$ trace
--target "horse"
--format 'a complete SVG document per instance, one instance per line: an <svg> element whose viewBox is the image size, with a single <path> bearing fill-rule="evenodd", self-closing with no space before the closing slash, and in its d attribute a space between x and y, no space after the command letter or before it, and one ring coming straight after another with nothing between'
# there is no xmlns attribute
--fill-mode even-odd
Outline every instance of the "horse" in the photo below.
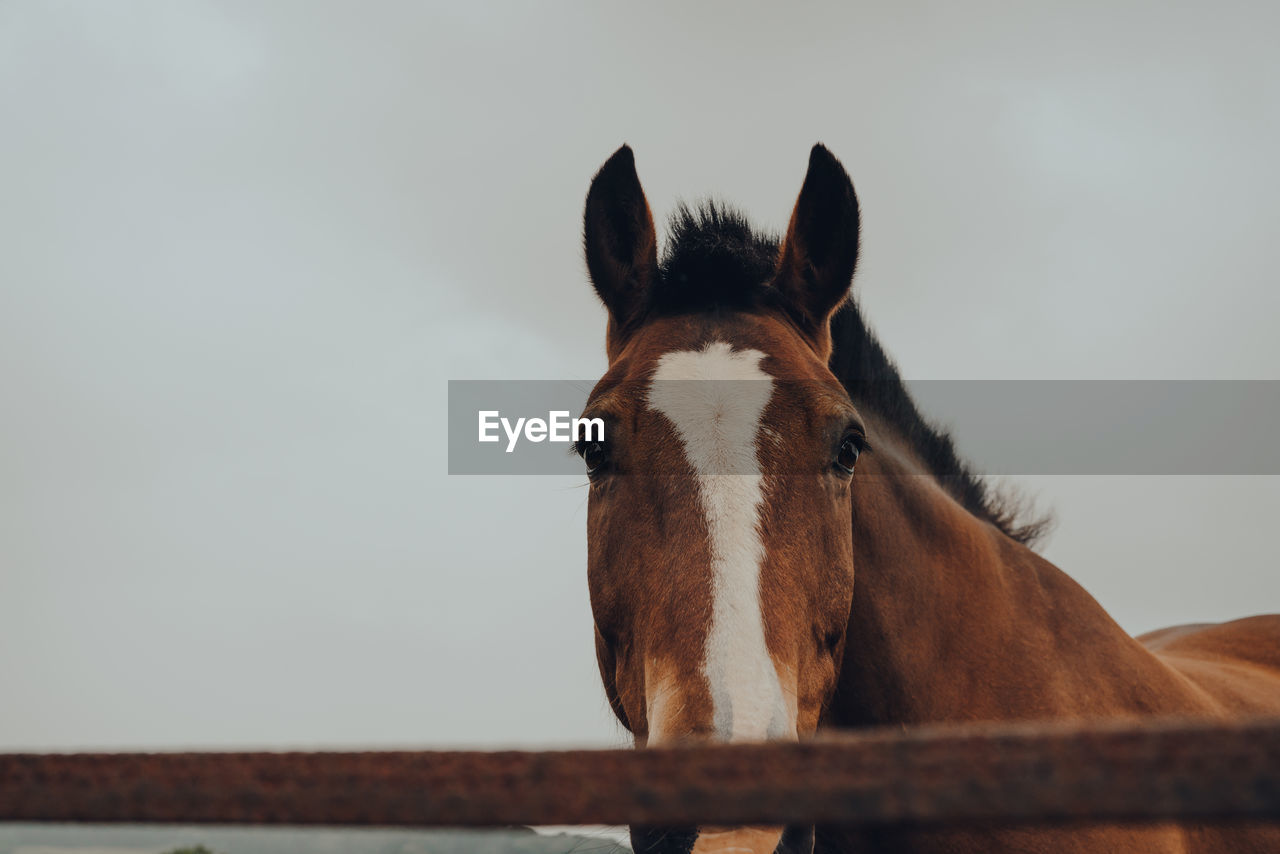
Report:
<svg viewBox="0 0 1280 854"><path fill-rule="evenodd" d="M624 145L597 171L586 197L583 234L587 274L608 315L605 340L608 369L590 393L582 417L604 419L604 438L575 444L588 472L588 582L598 665L609 706L640 748L691 741L739 742L804 739L820 729L1025 719L1143 718L1165 714L1218 718L1280 712L1280 614L1219 624L1182 626L1131 638L1079 584L1032 549L1046 527L963 465L950 436L926 422L850 294L859 248L860 210L853 185L841 162L821 144L814 147L787 229L781 239L756 231L740 212L715 202L677 208L662 253L631 149ZM631 827L636 854L810 854L814 852L1280 852L1280 828L1164 824L861 830L832 827Z"/></svg>

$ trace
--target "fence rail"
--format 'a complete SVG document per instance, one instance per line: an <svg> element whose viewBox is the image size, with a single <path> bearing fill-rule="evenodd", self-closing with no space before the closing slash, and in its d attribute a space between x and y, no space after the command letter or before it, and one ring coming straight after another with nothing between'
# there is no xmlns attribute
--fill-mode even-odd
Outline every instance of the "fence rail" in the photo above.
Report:
<svg viewBox="0 0 1280 854"><path fill-rule="evenodd" d="M1163 720L1143 723L1031 724L924 727L826 736L796 744L697 746L637 751L77 754L0 754L0 821L212 823L415 826L496 826L516 824L768 824L838 822L847 824L1194 820L1203 821L1280 821L1280 717L1229 723Z"/></svg>

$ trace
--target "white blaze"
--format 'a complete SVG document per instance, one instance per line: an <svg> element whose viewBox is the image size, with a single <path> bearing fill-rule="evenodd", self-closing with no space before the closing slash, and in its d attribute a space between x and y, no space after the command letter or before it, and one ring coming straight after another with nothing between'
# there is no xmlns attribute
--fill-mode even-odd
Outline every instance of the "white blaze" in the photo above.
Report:
<svg viewBox="0 0 1280 854"><path fill-rule="evenodd" d="M760 567L765 556L758 522L764 493L756 448L761 418L772 395L772 378L758 367L765 354L755 350L734 351L728 343L714 342L701 350L666 353L659 361L647 397L649 405L672 421L695 474L710 541L713 606L704 664L714 706L714 725L718 737L725 740L760 740L794 734L776 670L766 645L760 598Z"/></svg>

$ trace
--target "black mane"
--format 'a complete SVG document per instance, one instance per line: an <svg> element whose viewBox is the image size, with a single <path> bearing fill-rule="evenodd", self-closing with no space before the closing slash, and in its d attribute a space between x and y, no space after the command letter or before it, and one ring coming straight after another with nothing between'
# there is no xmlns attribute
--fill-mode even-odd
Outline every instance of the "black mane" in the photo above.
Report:
<svg viewBox="0 0 1280 854"><path fill-rule="evenodd" d="M864 321L852 296L833 318L831 328L833 351L829 366L856 404L877 413L899 431L943 487L975 516L990 522L1018 542L1031 544L1048 530L1049 518L1022 522L1020 502L991 489L958 458L951 435L931 425L918 411L898 371ZM780 238L755 231L740 212L712 201L693 208L681 205L669 221L669 238L659 265L659 276L649 297L649 313L674 314L720 308L749 310L769 307L778 297L770 284L776 272Z"/></svg>

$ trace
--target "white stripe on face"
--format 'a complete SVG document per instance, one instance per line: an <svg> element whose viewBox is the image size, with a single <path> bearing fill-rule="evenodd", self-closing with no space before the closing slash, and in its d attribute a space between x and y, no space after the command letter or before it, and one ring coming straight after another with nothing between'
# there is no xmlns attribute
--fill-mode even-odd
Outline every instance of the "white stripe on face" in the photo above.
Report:
<svg viewBox="0 0 1280 854"><path fill-rule="evenodd" d="M667 417L674 426L697 478L700 502L706 517L712 564L712 622L706 643L704 668L713 701L715 733L721 740L738 741L794 736L795 730L784 702L778 675L766 645L759 591L764 548L758 526L763 494L757 446L761 417L772 395L772 378L758 367L765 354L755 350L734 351L728 343L714 342L699 351L668 352L659 360L647 398L649 405Z"/></svg>

